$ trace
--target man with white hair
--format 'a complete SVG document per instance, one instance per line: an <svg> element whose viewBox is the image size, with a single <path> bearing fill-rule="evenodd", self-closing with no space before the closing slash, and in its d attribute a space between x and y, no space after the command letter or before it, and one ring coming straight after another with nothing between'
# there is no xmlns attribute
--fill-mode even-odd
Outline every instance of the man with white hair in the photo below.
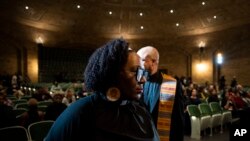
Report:
<svg viewBox="0 0 250 141"><path fill-rule="evenodd" d="M143 90L142 100L150 113L154 121L155 125L158 129L161 140L172 141L184 141L184 111L183 107L182 94L181 85L179 81L172 77L168 75L162 73L158 70L159 60L159 53L157 49L151 46L147 46L138 50L137 54L141 57L141 67L149 72L149 77L144 85ZM168 101L170 104L163 106L158 106L162 104L160 103L161 95L161 90L164 82L168 82L165 80L171 80L175 85L175 90Z"/></svg>

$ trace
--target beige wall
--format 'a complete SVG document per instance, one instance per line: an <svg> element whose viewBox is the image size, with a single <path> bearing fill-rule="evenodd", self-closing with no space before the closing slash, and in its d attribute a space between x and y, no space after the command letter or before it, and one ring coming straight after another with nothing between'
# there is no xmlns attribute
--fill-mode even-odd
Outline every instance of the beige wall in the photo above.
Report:
<svg viewBox="0 0 250 141"><path fill-rule="evenodd" d="M32 82L38 82L38 48L36 44L32 44L28 45L31 47L27 50L27 73L30 78Z"/></svg>
<svg viewBox="0 0 250 141"><path fill-rule="evenodd" d="M17 72L18 70L17 65L18 67L17 52L18 54L16 47L13 46L8 44L2 44L0 47L0 73L3 74L7 73L7 74L11 75Z"/></svg>
<svg viewBox="0 0 250 141"><path fill-rule="evenodd" d="M203 84L207 81L209 82L213 82L213 57L211 52L206 52L206 56L205 56L200 60L199 54L196 54L192 56L192 78L195 83Z"/></svg>
<svg viewBox="0 0 250 141"><path fill-rule="evenodd" d="M185 42L181 40L177 40L171 45L157 44L157 40L152 45L159 49L160 57L160 61L159 68L168 70L169 74L173 75L182 76L187 76L189 72L194 81L198 83L205 83L205 81L216 82L214 78L216 74L214 74L213 54L218 48L223 54L224 58L224 62L221 69L221 75L225 75L227 81L225 82L229 85L231 80L233 76L237 77L238 82L244 85L250 85L250 46L249 48L250 41L250 37L246 36L246 37L240 39L234 38L236 40L223 40L225 41L211 40L210 45L205 48L205 55L202 61L207 64L207 68L203 72L197 71L197 63L199 63L199 52L197 47L192 51L188 53L184 51L185 47ZM37 44L29 42L30 43L7 40L2 38L0 41L2 42L0 48L0 73L2 74L5 72L12 74L18 71L19 67L21 68L23 72L28 74L33 83L38 81L38 51ZM22 57L24 63L21 63L22 67L18 66L18 52L17 48L21 46L21 47L27 48L26 55ZM136 50L140 47L147 45L150 45L151 40L146 43L141 43L144 41L140 41L140 42L132 44ZM191 62L188 62L188 56L191 56ZM192 37L188 41L192 42ZM183 47L180 49L179 47Z"/></svg>
<svg viewBox="0 0 250 141"><path fill-rule="evenodd" d="M11 75L17 72L21 73L23 75L27 73L33 83L38 81L38 64L37 45L33 43L22 41L17 40L4 37L2 37L0 41L1 41L0 50L0 74L4 75L9 74L7 75Z"/></svg>

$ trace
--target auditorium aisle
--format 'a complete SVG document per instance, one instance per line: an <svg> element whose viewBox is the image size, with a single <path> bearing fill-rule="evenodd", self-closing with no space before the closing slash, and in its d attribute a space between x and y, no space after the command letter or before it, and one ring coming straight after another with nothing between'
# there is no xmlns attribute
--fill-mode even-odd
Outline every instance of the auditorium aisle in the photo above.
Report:
<svg viewBox="0 0 250 141"><path fill-rule="evenodd" d="M217 133L213 134L213 136L206 135L201 137L200 141L229 141L229 131L228 129L226 130L222 133ZM185 136L184 139L184 141L198 141L200 140L190 138L189 136Z"/></svg>

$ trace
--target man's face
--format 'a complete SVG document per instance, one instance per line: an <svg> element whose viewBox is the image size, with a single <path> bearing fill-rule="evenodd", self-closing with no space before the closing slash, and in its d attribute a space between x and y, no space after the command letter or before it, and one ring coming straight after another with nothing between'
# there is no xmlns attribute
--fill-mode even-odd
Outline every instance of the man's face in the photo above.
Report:
<svg viewBox="0 0 250 141"><path fill-rule="evenodd" d="M153 74L154 66L156 62L155 60L151 59L152 58L148 56L144 58L141 58L140 64L142 68L146 70L152 75Z"/></svg>

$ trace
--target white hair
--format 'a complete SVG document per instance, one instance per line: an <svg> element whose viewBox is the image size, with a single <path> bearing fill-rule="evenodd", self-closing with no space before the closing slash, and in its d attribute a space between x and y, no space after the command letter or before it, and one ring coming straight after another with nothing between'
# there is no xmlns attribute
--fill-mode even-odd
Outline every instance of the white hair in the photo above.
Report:
<svg viewBox="0 0 250 141"><path fill-rule="evenodd" d="M146 59L144 58L149 57L154 60L158 63L159 61L159 53L157 49L151 46L145 46L147 47L143 47L137 51L137 53L142 59Z"/></svg>

